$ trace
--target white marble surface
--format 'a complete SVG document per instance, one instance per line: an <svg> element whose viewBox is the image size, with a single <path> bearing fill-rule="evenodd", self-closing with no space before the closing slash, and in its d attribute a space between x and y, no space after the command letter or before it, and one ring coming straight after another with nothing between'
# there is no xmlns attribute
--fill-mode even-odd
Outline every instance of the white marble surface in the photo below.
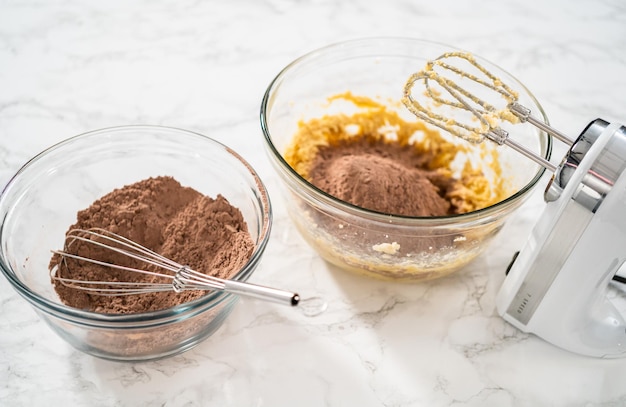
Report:
<svg viewBox="0 0 626 407"><path fill-rule="evenodd" d="M274 198L275 222L271 241L254 281L324 296L330 305L325 314L312 318L281 306L247 300L241 301L228 321L215 335L183 355L151 363L123 364L99 360L73 350L44 325L4 279L0 279L0 406L189 406L194 405L289 406L626 406L626 360L598 360L570 354L511 327L496 314L493 301L512 253L521 246L541 208L545 178L532 198L514 217L488 252L460 274L430 283L406 285L369 280L337 270L320 260L291 227L277 193L277 180L263 152L258 115L261 96L274 75L292 59L315 48L341 40L375 35L416 37L448 43L480 54L515 74L538 97L555 127L575 136L593 118L626 121L626 5L620 0L553 0L529 2L495 0L381 1L279 0L251 1L0 1L0 183L4 183L29 158L57 141L89 130L123 124L163 124L201 132L232 146L257 168Z"/></svg>

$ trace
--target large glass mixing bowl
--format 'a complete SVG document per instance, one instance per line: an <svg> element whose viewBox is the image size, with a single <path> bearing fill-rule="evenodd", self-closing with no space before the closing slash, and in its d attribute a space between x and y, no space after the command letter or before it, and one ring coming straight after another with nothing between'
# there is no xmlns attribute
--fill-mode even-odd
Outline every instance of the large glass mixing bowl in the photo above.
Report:
<svg viewBox="0 0 626 407"><path fill-rule="evenodd" d="M427 62L449 51L457 51L454 47L422 40L397 38L369 38L334 44L302 56L283 69L270 84L262 100L260 119L269 158L281 180L283 196L292 221L305 239L323 258L341 268L373 276L393 279L422 280L437 278L460 269L483 252L507 219L526 199L544 172L543 168L511 149L486 142L476 147L477 156L464 158L475 160L496 149L501 174L491 174L490 182L496 182L496 177L505 177L512 194L491 206L467 213L440 217L421 217L399 216L360 208L322 191L300 175L286 160L284 155L302 121L342 113L342 107L329 102L329 97L348 92L384 103L405 117L407 112L400 102L404 85L411 74L423 68ZM517 125L510 129L512 138L542 157L550 158L551 138L531 125ZM519 93L519 102L547 122L543 109L527 88L510 74L478 56L478 61ZM450 135L451 142L467 143Z"/></svg>

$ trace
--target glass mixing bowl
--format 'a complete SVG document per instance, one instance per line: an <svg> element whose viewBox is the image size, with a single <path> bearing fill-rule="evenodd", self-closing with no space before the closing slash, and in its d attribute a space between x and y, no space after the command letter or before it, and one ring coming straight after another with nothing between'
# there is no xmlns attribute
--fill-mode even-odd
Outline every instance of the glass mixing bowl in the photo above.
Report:
<svg viewBox="0 0 626 407"><path fill-rule="evenodd" d="M324 259L344 269L382 278L413 280L425 280L444 276L461 268L481 253L502 227L504 222L525 200L544 172L543 168L509 148L497 146L490 142L483 142L454 162L463 163L469 160L480 165L481 159L495 150L502 174L489 173L489 168L484 168L491 184L503 176L511 192L510 196L488 207L463 214L435 217L398 216L360 208L326 193L309 182L287 163L284 154L299 127L299 122L341 113L350 115L356 106L336 105L330 97L348 92L357 96L365 96L383 104L408 120L416 120L400 102L405 82L411 74L424 68L426 62L456 48L447 45L413 39L391 38L369 38L334 44L302 56L283 69L270 84L262 100L260 119L269 158L280 178L287 209L293 222L303 237ZM551 138L531 125L517 125L513 128L502 127L511 132L511 137L535 153L547 159L551 152ZM539 103L520 81L495 65L477 56L478 61L519 93L519 101L547 123L547 119ZM467 143L463 140L442 133L452 143Z"/></svg>
<svg viewBox="0 0 626 407"><path fill-rule="evenodd" d="M184 130L153 126L125 126L89 132L69 139L46 150L25 164L10 181L0 196L0 270L17 292L31 304L39 315L53 330L74 347L88 354L111 360L132 361L162 358L188 350L217 330L231 311L238 297L220 292L212 292L196 300L175 307L154 312L122 315L101 314L68 307L61 303L51 283L48 267L52 249L62 249L66 229L75 222L77 212L112 190L147 178L164 175L173 177L182 184L211 197L221 194L242 213L256 247L249 261L232 278L243 282L249 278L259 263L269 237L271 221L271 207L265 187L253 169L237 153L210 138Z"/></svg>

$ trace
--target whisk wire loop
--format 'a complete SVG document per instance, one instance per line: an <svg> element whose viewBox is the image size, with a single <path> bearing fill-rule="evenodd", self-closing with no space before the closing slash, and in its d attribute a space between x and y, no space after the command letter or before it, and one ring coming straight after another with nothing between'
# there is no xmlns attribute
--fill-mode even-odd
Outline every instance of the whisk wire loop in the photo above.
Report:
<svg viewBox="0 0 626 407"><path fill-rule="evenodd" d="M63 250L52 251L61 257L61 262L50 271L51 279L71 288L79 289L91 294L109 296L130 295L170 291L181 292L187 290L215 290L228 292L296 306L301 298L296 293L235 280L227 280L201 273L161 255L125 237L101 228L81 229L72 229L67 233ZM157 278L158 282L141 281L137 282L127 281L95 281L84 279L61 277L59 267L65 267L69 269L68 259L91 263L113 269L132 272L150 276ZM106 250L149 265L160 271L153 271L142 268L128 266L88 257L72 252L72 247L79 243L92 245L97 248Z"/></svg>

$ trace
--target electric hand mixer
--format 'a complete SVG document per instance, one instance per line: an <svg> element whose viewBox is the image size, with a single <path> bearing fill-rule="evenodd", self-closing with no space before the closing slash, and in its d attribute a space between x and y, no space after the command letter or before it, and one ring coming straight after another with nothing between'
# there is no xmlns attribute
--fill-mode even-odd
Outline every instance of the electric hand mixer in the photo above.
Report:
<svg viewBox="0 0 626 407"><path fill-rule="evenodd" d="M479 64L470 53L451 52L429 62L424 70L412 75L406 84L403 102L417 117L471 142L478 143L486 139L511 147L554 173L544 194L546 206L525 246L514 257L497 298L497 309L504 319L523 331L532 333L560 347L576 353L598 357L626 357L626 321L608 297L609 285L626 260L626 126L598 119L590 122L575 141L530 115L530 110L517 103L517 93ZM503 121L529 123L571 147L559 165L555 166L508 137L508 133L499 126ZM506 105L500 108L457 84L463 81L478 85ZM442 108L464 109L473 119L469 123L455 120L437 113ZM414 89L417 84L423 84L430 105L420 103ZM458 67L459 62L469 67L475 74Z"/></svg>

